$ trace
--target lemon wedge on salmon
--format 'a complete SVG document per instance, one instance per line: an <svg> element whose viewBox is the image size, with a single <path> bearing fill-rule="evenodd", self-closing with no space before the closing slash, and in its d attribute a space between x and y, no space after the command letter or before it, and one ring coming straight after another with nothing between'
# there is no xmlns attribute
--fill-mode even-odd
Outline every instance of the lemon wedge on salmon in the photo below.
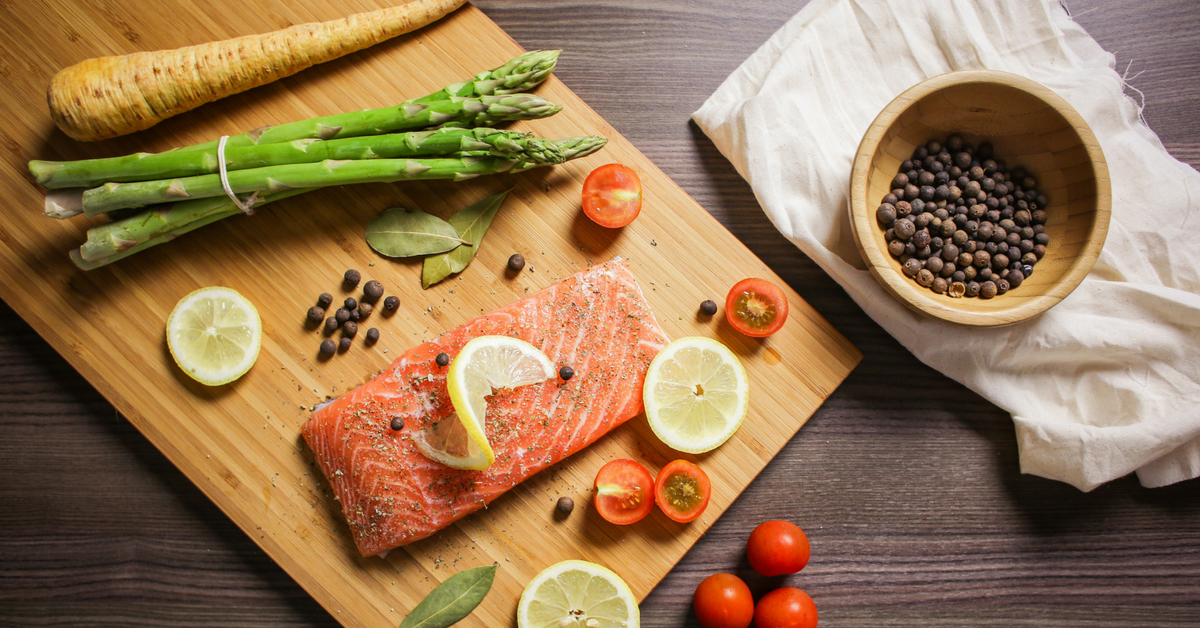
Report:
<svg viewBox="0 0 1200 628"><path fill-rule="evenodd" d="M555 364L542 351L525 341L506 336L479 336L466 343L449 366L446 381L448 393L456 414L425 430L413 440L423 455L456 469L483 470L495 461L495 454L487 439L485 427L486 399L495 389L510 389L542 382L556 376Z"/></svg>

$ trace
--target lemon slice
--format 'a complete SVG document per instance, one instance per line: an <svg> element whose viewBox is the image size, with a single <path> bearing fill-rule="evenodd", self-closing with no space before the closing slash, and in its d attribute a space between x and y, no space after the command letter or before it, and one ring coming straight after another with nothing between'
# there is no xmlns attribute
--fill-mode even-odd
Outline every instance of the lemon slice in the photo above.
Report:
<svg viewBox="0 0 1200 628"><path fill-rule="evenodd" d="M636 599L626 583L616 574L603 566L580 560L567 560L551 566L534 577L522 594L518 608L518 628L638 628L640 624L640 613Z"/></svg>
<svg viewBox="0 0 1200 628"><path fill-rule="evenodd" d="M724 345L712 339L701 337L685 337L672 342L655 357L647 372L643 392L645 410L651 430L668 446L682 452L697 454L712 450L728 440L741 425L747 410L749 389L746 373L736 356Z"/></svg>
<svg viewBox="0 0 1200 628"><path fill-rule="evenodd" d="M178 365L187 375L208 386L219 386L236 380L249 370L257 358L261 343L261 320L253 304L233 289L222 287L208 287L194 291L179 301L167 320L166 333L169 350Z"/></svg>
<svg viewBox="0 0 1200 628"><path fill-rule="evenodd" d="M485 434L486 397L495 389L515 388L544 381L556 375L555 365L543 352L527 342L506 336L480 336L466 343L450 365L447 375L447 388L459 425L444 421L426 430L414 440L423 455L454 468L476 470L486 469L496 458Z"/></svg>

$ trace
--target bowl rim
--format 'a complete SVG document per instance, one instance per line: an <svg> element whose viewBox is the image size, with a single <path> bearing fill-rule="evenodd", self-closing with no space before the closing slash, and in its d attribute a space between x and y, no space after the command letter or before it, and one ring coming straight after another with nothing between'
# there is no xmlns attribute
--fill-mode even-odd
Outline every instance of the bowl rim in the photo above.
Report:
<svg viewBox="0 0 1200 628"><path fill-rule="evenodd" d="M848 210L856 246L875 279L891 294L911 309L948 322L970 326L997 326L1010 325L1035 317L1059 302L1073 291L1090 271L1106 239L1111 215L1111 186L1107 164L1098 140L1080 114L1061 96L1037 82L1022 76L997 70L958 70L928 78L907 89L888 103L872 122L857 148L851 174ZM867 207L867 183L872 157L889 128L913 104L931 94L949 87L971 83L992 83L1019 89L1044 102L1064 117L1080 137L1094 169L1096 206L1095 217L1086 244L1064 276L1044 293L1009 309L981 312L966 311L947 306L943 298L915 284L892 266L893 259L874 245L864 247L862 234L870 234L877 228L872 214Z"/></svg>

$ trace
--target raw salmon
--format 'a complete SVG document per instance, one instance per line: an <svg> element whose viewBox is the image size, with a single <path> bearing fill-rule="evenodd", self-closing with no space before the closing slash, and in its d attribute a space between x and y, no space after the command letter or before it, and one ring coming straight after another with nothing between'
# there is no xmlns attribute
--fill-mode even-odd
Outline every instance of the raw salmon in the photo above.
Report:
<svg viewBox="0 0 1200 628"><path fill-rule="evenodd" d="M618 259L588 269L413 348L398 358L380 375L315 412L301 430L337 496L362 556L371 556L426 537L490 503L516 484L578 451L642 411L642 385L649 363L668 341L625 261ZM445 383L446 368L436 366L435 357L443 351L453 357L470 339L484 335L510 335L542 349L556 365L573 367L575 375L567 382L558 378L513 390L500 390L489 398L485 431L497 457L486 471L458 471L424 457L413 444L413 435L453 414ZM401 431L391 430L394 417L404 421Z"/></svg>

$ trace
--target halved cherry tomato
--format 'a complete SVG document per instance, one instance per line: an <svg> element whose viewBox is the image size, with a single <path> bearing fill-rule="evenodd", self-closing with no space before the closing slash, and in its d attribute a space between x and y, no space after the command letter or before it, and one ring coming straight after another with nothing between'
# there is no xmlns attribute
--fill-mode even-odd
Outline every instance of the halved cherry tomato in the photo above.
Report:
<svg viewBox="0 0 1200 628"><path fill-rule="evenodd" d="M760 599L754 611L754 623L756 628L815 628L818 624L818 615L816 607L811 597L801 590L793 587L782 587L767 594Z"/></svg>
<svg viewBox="0 0 1200 628"><path fill-rule="evenodd" d="M769 577L795 573L804 568L810 559L810 545L806 535L799 527L787 521L775 520L762 523L753 530L747 542L747 558L752 568L761 575Z"/></svg>
<svg viewBox="0 0 1200 628"><path fill-rule="evenodd" d="M693 601L695 612L702 628L748 628L754 616L755 610L752 595L747 585L735 575L724 573L718 573L706 578L696 589Z"/></svg>
<svg viewBox="0 0 1200 628"><path fill-rule="evenodd" d="M726 300L726 316L732 326L738 331L751 337L766 337L778 331L787 319L789 308L787 299L782 290L766 280L754 278L747 278L735 284L728 294Z"/></svg>
<svg viewBox="0 0 1200 628"><path fill-rule="evenodd" d="M594 170L585 180L582 191L582 206L585 213L591 220L604 227L613 228L623 227L633 221L640 212L642 200L642 190L640 180L636 172L630 168L621 164L614 163L602 166Z"/></svg>
<svg viewBox="0 0 1200 628"><path fill-rule="evenodd" d="M618 525L632 524L642 519L650 513L654 504L652 496L653 478L645 467L634 461L626 459L617 459L605 464L597 474L595 482L595 494L594 503L599 513L605 520Z"/></svg>
<svg viewBox="0 0 1200 628"><path fill-rule="evenodd" d="M700 467L686 460L676 460L663 467L655 481L655 501L666 515L674 521L687 523L694 520L700 516L708 505L710 497L710 482L708 476Z"/></svg>

